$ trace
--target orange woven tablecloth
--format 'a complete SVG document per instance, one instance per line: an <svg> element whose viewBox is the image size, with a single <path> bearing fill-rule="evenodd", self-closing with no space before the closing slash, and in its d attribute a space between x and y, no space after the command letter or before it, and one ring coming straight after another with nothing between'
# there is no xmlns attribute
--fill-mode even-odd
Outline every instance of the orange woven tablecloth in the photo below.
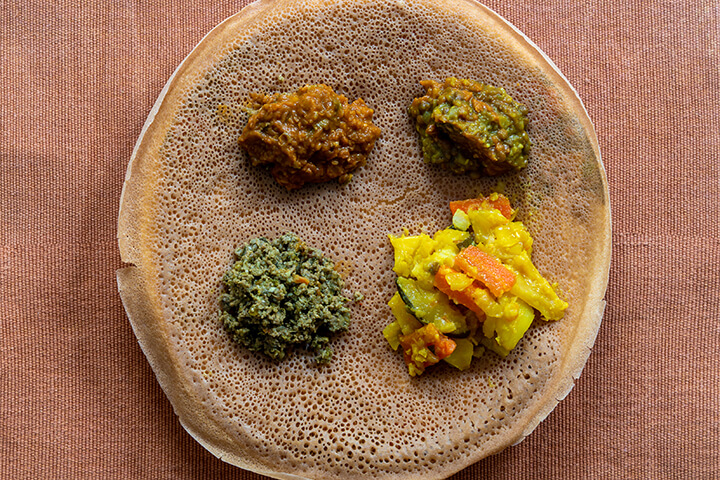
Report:
<svg viewBox="0 0 720 480"><path fill-rule="evenodd" d="M116 291L115 271L120 265L115 233L119 198L128 161L147 114L172 71L209 29L244 6L242 1L211 0L0 2L0 479L256 479L260 477L224 464L205 451L181 428L136 341ZM572 393L527 440L456 475L455 479L644 478L720 478L720 227L720 8L715 0L643 1L492 0L486 3L521 29L549 55L579 92L595 124L610 183L614 227L612 264L605 319L587 367Z"/></svg>

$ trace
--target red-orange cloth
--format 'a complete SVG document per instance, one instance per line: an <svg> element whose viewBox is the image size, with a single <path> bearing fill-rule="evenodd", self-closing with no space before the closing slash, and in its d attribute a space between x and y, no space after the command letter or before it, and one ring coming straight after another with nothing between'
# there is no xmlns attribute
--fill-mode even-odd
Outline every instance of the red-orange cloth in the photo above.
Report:
<svg viewBox="0 0 720 480"><path fill-rule="evenodd" d="M149 110L172 71L209 29L242 7L243 1L191 0L132 2L0 1L0 421L0 479L261 479L215 459L182 430L135 339L117 293L115 270L121 266L115 237L119 198L128 160ZM612 266L605 319L587 367L572 393L527 440L456 475L454 479L720 478L720 170L720 10L715 0L640 1L491 0L487 4L521 29L551 57L578 91L595 123L610 183L614 225Z"/></svg>

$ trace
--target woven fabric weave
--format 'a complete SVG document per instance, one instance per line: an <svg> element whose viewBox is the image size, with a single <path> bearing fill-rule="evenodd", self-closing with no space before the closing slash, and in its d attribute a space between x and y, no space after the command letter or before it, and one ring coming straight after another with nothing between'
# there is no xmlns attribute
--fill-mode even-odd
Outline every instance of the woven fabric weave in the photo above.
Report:
<svg viewBox="0 0 720 480"><path fill-rule="evenodd" d="M0 478L27 479L49 478L258 479L262 477L225 464L201 448L180 426L134 337L117 292L115 272L121 266L116 240L118 203L128 161L146 117L166 80L207 31L247 3L228 1L77 2L0 2L0 353ZM720 8L713 0L591 2L496 0L486 2L541 47L577 89L595 124L609 180L613 214L613 255L605 318L586 369L572 392L528 439L455 475L455 479L642 478L720 478L720 382L717 373L720 350L720 83Z"/></svg>

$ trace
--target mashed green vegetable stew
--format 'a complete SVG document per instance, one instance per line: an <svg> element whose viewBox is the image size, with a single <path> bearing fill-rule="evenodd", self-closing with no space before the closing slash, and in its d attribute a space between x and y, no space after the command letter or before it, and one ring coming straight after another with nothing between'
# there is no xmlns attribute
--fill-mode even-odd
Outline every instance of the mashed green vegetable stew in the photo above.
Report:
<svg viewBox="0 0 720 480"><path fill-rule="evenodd" d="M324 257L320 251L308 246L293 234L288 233L271 242L264 238L253 239L235 251L236 260L223 277L225 291L221 297L221 320L232 339L239 344L253 351L261 352L274 360L283 360L292 346L300 346L314 352L317 363L328 363L332 355L330 335L348 330L350 319L349 299L342 294L343 282L332 261Z"/></svg>
<svg viewBox="0 0 720 480"><path fill-rule="evenodd" d="M457 174L465 173L495 175L511 170L520 170L526 166L531 143L525 129L527 122L527 108L509 96L504 89L465 79L449 78L441 83L429 79L420 82L426 91L425 95L414 99L408 111L414 122L419 135L425 161L432 164L437 164Z"/></svg>

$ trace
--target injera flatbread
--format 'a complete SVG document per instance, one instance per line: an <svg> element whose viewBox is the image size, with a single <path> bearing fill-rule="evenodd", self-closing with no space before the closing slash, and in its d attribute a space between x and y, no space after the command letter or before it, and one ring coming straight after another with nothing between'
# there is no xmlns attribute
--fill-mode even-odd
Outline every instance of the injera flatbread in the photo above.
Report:
<svg viewBox="0 0 720 480"><path fill-rule="evenodd" d="M142 348L185 429L212 453L232 464L276 478L443 478L526 437L568 392L587 360L601 321L610 259L610 217L607 184L593 127L576 93L554 66L528 39L490 10L469 0L305 2L263 0L244 9L211 31L178 68L164 88L145 125L130 162L121 201L118 236L122 260L129 265L117 272L121 297ZM506 191L534 238L533 261L570 304L564 319L553 323L537 322L505 360L488 352L463 373L441 364L419 378L409 377L401 355L391 350L380 332L392 319L387 303L394 290L393 255L387 235L432 233L450 224L449 202L497 190ZM351 330L335 339L332 365L317 367L310 354L298 350L280 365L231 344L218 318L222 274L232 261L234 248L257 236L272 238L290 230L337 262L349 291L363 293L365 300L353 305ZM252 92L292 91L306 84L325 83L352 100L361 97L375 112L374 120L383 132L367 162L347 185L322 184L287 193L265 170L251 167L236 141L247 117L243 107ZM529 109L530 164L522 173L477 180L456 176L424 163L406 107L422 90L420 79L442 80L452 75L503 87Z"/></svg>

